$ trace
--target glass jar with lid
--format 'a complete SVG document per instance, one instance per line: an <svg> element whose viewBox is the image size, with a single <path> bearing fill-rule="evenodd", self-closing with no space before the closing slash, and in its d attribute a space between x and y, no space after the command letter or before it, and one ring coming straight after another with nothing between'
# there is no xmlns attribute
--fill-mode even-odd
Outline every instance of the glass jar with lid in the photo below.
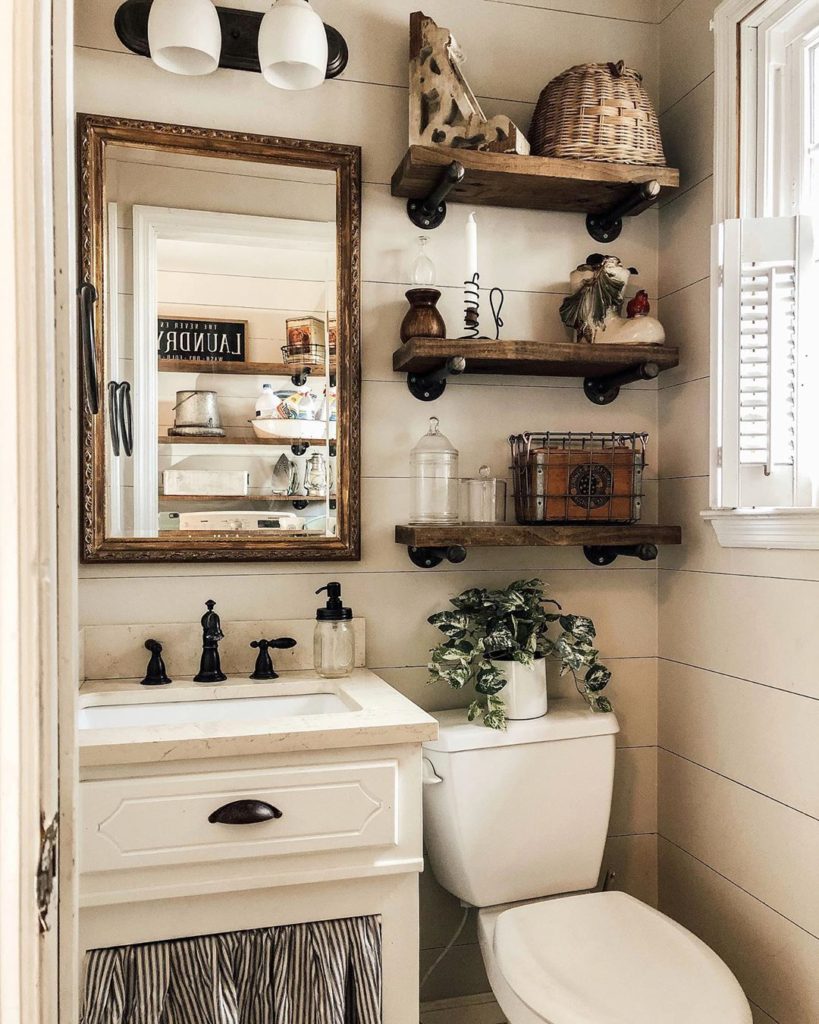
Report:
<svg viewBox="0 0 819 1024"><path fill-rule="evenodd" d="M412 450L410 464L412 483L412 504L410 514L410 525L434 524L441 525L456 525L459 521L459 474L458 465L459 453L450 440L439 431L439 419L431 416L429 429Z"/></svg>

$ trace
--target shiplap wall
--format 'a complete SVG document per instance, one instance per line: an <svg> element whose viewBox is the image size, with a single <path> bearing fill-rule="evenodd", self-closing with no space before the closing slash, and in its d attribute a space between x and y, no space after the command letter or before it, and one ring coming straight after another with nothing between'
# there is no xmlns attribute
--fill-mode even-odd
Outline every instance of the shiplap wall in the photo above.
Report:
<svg viewBox="0 0 819 1024"><path fill-rule="evenodd" d="M659 906L706 940L732 967L753 1003L756 1024L814 1024L819 1018L819 891L815 882L819 851L819 681L812 650L819 607L819 552L764 551L721 549L712 530L697 514L708 505L709 229L712 219L713 47L709 24L715 0L668 0L660 26L661 124L670 160L682 168L682 189L660 212L660 314L671 338L684 353L680 367L662 377L658 401L663 454L660 487L661 518L683 524L684 546L663 551L659 579Z"/></svg>
<svg viewBox="0 0 819 1024"><path fill-rule="evenodd" d="M232 620L311 616L317 604L313 591L332 577L342 580L346 600L367 620L369 665L423 706L433 710L459 703L459 694L426 687L423 665L436 634L424 619L465 586L504 584L517 577L540 574L567 608L594 616L603 653L615 671L611 691L623 728L618 741L616 792L605 865L617 870L618 884L651 903L656 899L656 728L657 570L625 559L604 570L591 567L579 551L516 550L472 551L464 566L415 571L392 537L393 525L407 518L408 453L434 412L461 451L463 475L474 474L483 461L505 473L508 434L528 428L646 430L652 435L645 516L656 516L657 393L653 386L630 386L608 409L591 406L576 381L524 379L454 381L433 409L413 399L391 367L417 229L407 219L402 201L389 197L389 180L407 145L407 17L418 4L402 0L315 0L316 10L348 38L351 58L343 77L316 92L291 94L273 90L257 75L219 70L207 79L173 77L120 47L111 27L117 0L77 0L76 102L77 110L355 144L363 149L363 559L355 565L82 566L80 595L82 623L198 622L205 598L216 598L227 632ZM438 0L423 10L454 31L469 56L466 73L489 114L505 111L526 129L539 91L549 79L573 63L621 59L642 70L649 93L658 98L656 0L524 0ZM481 278L506 289L505 337L550 338L563 336L556 314L572 268L598 247L584 231L582 216L486 208L479 211ZM433 234L431 249L444 295L442 309L452 331L458 332L466 207L452 204L445 226ZM473 925L423 991L425 1000L487 990ZM440 891L428 871L422 879L422 970L448 940L461 913L456 901ZM629 222L613 251L640 270L640 285L656 295L657 212ZM265 1L232 4L263 10Z"/></svg>

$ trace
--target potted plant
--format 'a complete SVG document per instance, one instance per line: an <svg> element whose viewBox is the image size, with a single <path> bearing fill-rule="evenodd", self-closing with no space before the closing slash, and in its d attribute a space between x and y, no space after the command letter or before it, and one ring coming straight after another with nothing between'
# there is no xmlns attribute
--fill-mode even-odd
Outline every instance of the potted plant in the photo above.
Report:
<svg viewBox="0 0 819 1024"><path fill-rule="evenodd" d="M596 633L593 622L586 617L564 613L557 602L544 596L545 585L540 579L519 580L500 590L469 588L450 601L455 610L437 612L427 619L447 637L433 651L428 667L431 683L440 680L459 690L472 682L478 695L467 708L470 722L480 717L488 728L505 729L507 719L540 717L547 711L546 658L554 658L561 663L561 675L572 672L576 685L594 711L611 712L612 706L602 693L612 674L599 660L593 644Z"/></svg>

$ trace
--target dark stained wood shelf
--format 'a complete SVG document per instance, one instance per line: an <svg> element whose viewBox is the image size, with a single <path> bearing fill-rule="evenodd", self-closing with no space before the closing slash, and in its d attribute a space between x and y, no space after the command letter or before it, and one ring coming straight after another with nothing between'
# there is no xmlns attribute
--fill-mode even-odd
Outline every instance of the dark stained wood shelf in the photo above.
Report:
<svg viewBox="0 0 819 1024"><path fill-rule="evenodd" d="M280 363L252 362L230 362L158 359L158 368L160 372L231 374L266 376L291 376L298 373L302 367ZM322 366L310 367L310 377L325 377L325 368Z"/></svg>
<svg viewBox="0 0 819 1024"><path fill-rule="evenodd" d="M665 526L653 524L559 524L527 525L499 523L486 525L426 526L399 525L395 527L395 539L397 543L417 548L476 547L550 546L612 546L650 544L677 545L681 543L681 528L677 526Z"/></svg>
<svg viewBox="0 0 819 1024"><path fill-rule="evenodd" d="M619 164L480 152L450 147L413 145L409 148L392 178L391 189L393 195L410 199L425 198L435 189L444 171L453 160L462 164L466 172L462 181L454 186L447 196L447 201L470 204L597 214L603 214L633 194L636 186L655 179L663 190L679 187L679 171L670 167ZM629 211L632 216L640 213L651 204L646 202Z"/></svg>
<svg viewBox="0 0 819 1024"><path fill-rule="evenodd" d="M450 358L462 356L466 359L465 373L529 375L594 378L603 377L629 370L646 363L656 363L661 371L678 365L679 353L676 347L661 345L594 344L563 342L551 343L531 341L413 338L393 353L393 367L395 371L426 374L443 367Z"/></svg>
<svg viewBox="0 0 819 1024"><path fill-rule="evenodd" d="M165 436L158 437L158 444L163 445L184 445L241 446L279 446L277 447L296 445L303 443L313 446L327 446L326 438L309 439L305 438L278 438L234 437L196 436L185 437L181 436Z"/></svg>

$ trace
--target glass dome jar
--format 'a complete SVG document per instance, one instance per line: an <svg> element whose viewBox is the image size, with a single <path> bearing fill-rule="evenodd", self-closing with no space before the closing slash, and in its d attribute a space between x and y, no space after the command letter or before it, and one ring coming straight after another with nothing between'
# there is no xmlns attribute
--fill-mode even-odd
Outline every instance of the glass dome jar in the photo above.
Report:
<svg viewBox="0 0 819 1024"><path fill-rule="evenodd" d="M459 476L458 463L459 453L450 440L438 430L439 422L438 417L431 417L429 430L411 451L410 466L412 482L412 505L410 513L410 525L432 524L441 525L456 525L459 521Z"/></svg>

